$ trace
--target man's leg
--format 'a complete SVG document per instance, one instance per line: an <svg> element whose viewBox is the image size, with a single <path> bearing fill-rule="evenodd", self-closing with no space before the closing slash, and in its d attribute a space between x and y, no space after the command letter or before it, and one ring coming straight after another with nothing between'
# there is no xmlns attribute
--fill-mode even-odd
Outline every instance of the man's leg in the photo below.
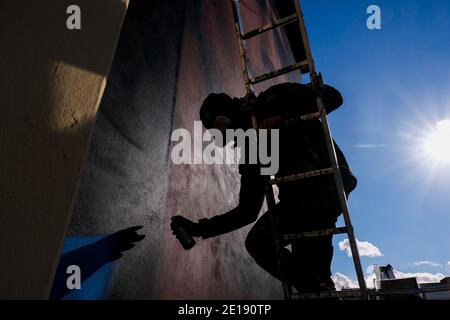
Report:
<svg viewBox="0 0 450 320"><path fill-rule="evenodd" d="M249 253L261 267L273 276L281 281L282 277L279 266L277 253L274 241L271 220L272 211L268 211L258 220L250 231L245 242L246 248ZM296 260L291 252L283 246L288 245L288 242L284 242L280 253L284 272L284 275L289 283L297 287L300 280L299 274L301 274L301 265L298 265ZM279 222L282 232L287 222L283 216L279 216Z"/></svg>
<svg viewBox="0 0 450 320"><path fill-rule="evenodd" d="M302 272L301 277L300 284L297 288L303 291L322 291L331 290L334 288L334 284L331 278L331 272L330 268L333 255L332 236L325 236L327 237L310 238L294 241L292 244L292 259L296 261L297 264L301 264L303 266L298 270Z"/></svg>
<svg viewBox="0 0 450 320"><path fill-rule="evenodd" d="M315 237L294 241L293 240L292 247L293 258L297 264L302 264L302 271L305 275L303 282L307 290L321 290L334 289L334 284L331 275L331 266L333 255L332 235L329 236ZM338 208L318 205L307 208L302 208L302 212L297 221L292 224L300 227L302 231L313 231L334 228L340 210Z"/></svg>
<svg viewBox="0 0 450 320"><path fill-rule="evenodd" d="M331 278L331 263L333 255L332 236L299 239L292 242L292 252L285 248L288 242L282 243L281 255L283 270L288 282L300 291L312 291L334 289L334 284ZM280 213L278 217L279 221L280 233L292 233L325 229L334 227L339 210L335 208L312 208L284 205L276 205ZM277 279L281 280L281 276L273 236L271 221L272 212L268 211L258 220L250 231L245 242L246 248L249 253L261 267Z"/></svg>

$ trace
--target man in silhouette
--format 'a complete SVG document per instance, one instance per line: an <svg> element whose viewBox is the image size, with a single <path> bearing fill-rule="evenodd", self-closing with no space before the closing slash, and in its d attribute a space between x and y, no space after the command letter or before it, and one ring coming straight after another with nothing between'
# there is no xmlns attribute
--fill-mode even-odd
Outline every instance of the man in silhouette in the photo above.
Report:
<svg viewBox="0 0 450 320"><path fill-rule="evenodd" d="M314 91L311 86L295 83L284 83L272 87L262 93L257 97L232 98L225 94L210 94L203 103L200 112L200 117L206 129L214 128L223 131L227 129L248 129L252 127L251 114L255 115L259 128L279 129L279 170L275 177L280 177L331 167L321 122L317 119L302 121L300 117L317 111ZM246 249L258 264L277 279L281 279L271 222L271 215L278 214L278 233L283 234L334 228L338 216L342 212L332 174L284 183L279 185L279 201L274 210L265 212L250 231L245 241ZM181 216L172 217L171 226L174 234L181 239L179 229L194 237L210 238L238 229L256 221L264 200L265 180L260 174L260 165L243 163L238 166L241 180L238 206L226 213L209 218L201 219L196 223ZM330 269L333 254L332 235L323 237L307 238L282 242L281 256L284 273L288 281L300 292L309 292L335 290ZM353 175L340 148L334 143L345 190L347 195L356 187L357 180ZM342 105L343 101L339 92L326 84L321 91L327 114ZM292 250L285 248L290 242Z"/></svg>

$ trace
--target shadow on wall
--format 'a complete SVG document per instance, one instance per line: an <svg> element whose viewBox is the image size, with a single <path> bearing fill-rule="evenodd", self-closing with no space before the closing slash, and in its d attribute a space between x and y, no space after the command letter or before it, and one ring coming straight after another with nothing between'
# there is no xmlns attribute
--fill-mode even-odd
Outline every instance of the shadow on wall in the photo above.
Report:
<svg viewBox="0 0 450 320"><path fill-rule="evenodd" d="M0 1L0 41L2 45L2 57L0 61L0 103L3 112L0 121L0 143L2 150L0 170L0 199L1 207L0 224L5 228L0 234L0 259L2 266L0 277L0 297L41 299L48 297L60 252L61 245L70 219L70 214L82 167L95 120L98 102L102 92L126 7L125 2L118 0L105 2L101 0L80 0L76 2L83 10L82 19L83 29L78 31L68 30L66 26L66 7L73 3L69 0L53 1ZM25 255L16 252L30 252ZM33 265L33 272L28 271Z"/></svg>
<svg viewBox="0 0 450 320"><path fill-rule="evenodd" d="M123 256L123 252L132 249L135 245L134 243L142 240L146 236L136 233L142 226L135 226L117 232L105 237L100 236L78 237L71 237L67 238L64 244L63 254L60 259L55 277L50 299L54 300L65 299L99 299L106 298L106 291L112 270L112 262L119 259ZM81 290L72 290L68 289L66 282L70 274L66 273L68 266L75 265L79 267L81 271Z"/></svg>

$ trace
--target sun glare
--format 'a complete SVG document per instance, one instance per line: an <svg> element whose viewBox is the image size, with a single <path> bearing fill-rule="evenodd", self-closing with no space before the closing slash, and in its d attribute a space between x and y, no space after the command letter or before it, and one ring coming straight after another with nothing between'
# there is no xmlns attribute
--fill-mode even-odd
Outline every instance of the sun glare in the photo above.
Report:
<svg viewBox="0 0 450 320"><path fill-rule="evenodd" d="M450 163L450 120L446 119L441 121L437 123L436 128L425 140L425 150L427 155L431 158L439 162Z"/></svg>

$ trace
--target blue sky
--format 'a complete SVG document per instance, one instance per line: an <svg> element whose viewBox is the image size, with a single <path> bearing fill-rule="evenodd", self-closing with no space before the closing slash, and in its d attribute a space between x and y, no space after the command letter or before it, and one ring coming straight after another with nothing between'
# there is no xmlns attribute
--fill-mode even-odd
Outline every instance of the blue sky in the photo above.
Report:
<svg viewBox="0 0 450 320"><path fill-rule="evenodd" d="M373 264L391 264L398 270L405 273L425 273L450 275L450 164L436 165L436 161L429 156L418 155L423 145L422 139L431 133L438 121L450 118L450 2L446 0L395 0L376 1L354 0L301 0L318 71L322 72L327 83L336 87L342 92L345 102L343 107L330 116L330 120L335 138L344 151L354 172L359 180L359 186L351 196L350 207L358 239L369 242L378 248L383 257L362 257L363 269ZM333 270L355 279L352 261L337 245L346 237L336 236ZM382 29L369 31L366 26L366 8L373 3L381 7Z"/></svg>

